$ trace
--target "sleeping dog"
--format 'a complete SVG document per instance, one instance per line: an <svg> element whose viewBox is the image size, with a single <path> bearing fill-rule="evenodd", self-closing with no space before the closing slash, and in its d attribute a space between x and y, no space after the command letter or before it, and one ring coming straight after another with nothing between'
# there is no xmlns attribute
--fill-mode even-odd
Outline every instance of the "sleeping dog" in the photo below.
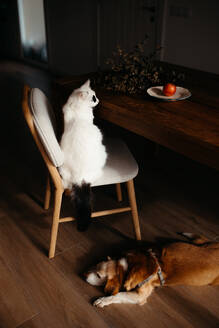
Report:
<svg viewBox="0 0 219 328"><path fill-rule="evenodd" d="M98 298L94 303L95 306L102 307L115 303L127 303L144 305L155 287L163 286L186 285L196 286L213 285L219 285L219 242L211 242L204 237L195 235L190 233L183 233L183 235L191 240L191 243L181 242L175 242L163 247L140 251L135 250L129 252L123 257L117 260L113 260L110 258L106 261L98 263L96 267L85 274L86 280L89 284L97 286L105 285L104 291L111 296Z"/></svg>

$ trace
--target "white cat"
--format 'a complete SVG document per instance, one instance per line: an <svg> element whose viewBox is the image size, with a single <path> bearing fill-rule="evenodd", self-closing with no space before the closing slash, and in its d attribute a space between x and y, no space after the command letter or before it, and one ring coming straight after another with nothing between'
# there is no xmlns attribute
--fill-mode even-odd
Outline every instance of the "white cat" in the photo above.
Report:
<svg viewBox="0 0 219 328"><path fill-rule="evenodd" d="M91 207L90 198L90 185L102 174L102 170L106 162L107 155L105 147L102 143L102 134L96 125L93 124L93 109L99 102L94 91L90 87L90 83L89 79L86 83L72 93L63 107L64 121L64 132L62 136L60 145L64 155L64 163L59 169L60 175L61 173L64 188L72 190L72 195L74 199L76 207L76 216L79 230L86 230L87 227L90 221Z"/></svg>

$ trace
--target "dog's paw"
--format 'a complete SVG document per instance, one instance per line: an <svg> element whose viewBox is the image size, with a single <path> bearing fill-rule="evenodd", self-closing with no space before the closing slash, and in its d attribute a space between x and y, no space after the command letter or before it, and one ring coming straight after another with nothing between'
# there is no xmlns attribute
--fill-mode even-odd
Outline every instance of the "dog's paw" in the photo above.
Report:
<svg viewBox="0 0 219 328"><path fill-rule="evenodd" d="M127 278L127 279L124 284L124 289L125 287L126 291L129 291L133 289L137 286L138 282L138 280L135 274L131 275Z"/></svg>
<svg viewBox="0 0 219 328"><path fill-rule="evenodd" d="M112 303L113 296L110 296L106 297L101 297L96 300L96 302L95 300L93 304L94 306L103 308L103 307L108 305Z"/></svg>
<svg viewBox="0 0 219 328"><path fill-rule="evenodd" d="M124 287L126 291L130 291L132 289L131 284L133 282L127 281L124 283Z"/></svg>

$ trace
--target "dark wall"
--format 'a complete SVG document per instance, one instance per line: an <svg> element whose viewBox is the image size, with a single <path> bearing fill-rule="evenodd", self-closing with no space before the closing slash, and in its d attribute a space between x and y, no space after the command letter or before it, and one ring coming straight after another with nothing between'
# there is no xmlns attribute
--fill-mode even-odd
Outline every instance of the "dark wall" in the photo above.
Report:
<svg viewBox="0 0 219 328"><path fill-rule="evenodd" d="M163 45L164 49L163 60L172 63L203 71L219 74L219 63L218 59L219 49L219 0L213 0L209 1L203 0L166 0L166 9L164 13Z"/></svg>
<svg viewBox="0 0 219 328"><path fill-rule="evenodd" d="M49 60L49 66L52 71L68 75L85 73L95 71L97 66L97 55L96 36L97 38L96 0L65 1L61 0L53 0L51 1L45 1L45 12L47 28Z"/></svg>
<svg viewBox="0 0 219 328"><path fill-rule="evenodd" d="M219 0L208 1L204 0L75 0L44 0L47 31L49 66L50 70L63 76L86 73L96 71L98 65L104 66L105 59L111 56L117 43L127 48L133 47L135 42L139 41L146 32L150 35L150 51L156 44L161 44L163 48L160 59L167 62L208 72L219 74L218 54L219 50L219 21L218 17L219 7ZM22 59L17 4L17 0L0 0L0 57Z"/></svg>
<svg viewBox="0 0 219 328"><path fill-rule="evenodd" d="M15 59L20 58L21 54L20 36L19 25L17 5L17 1L13 0L0 0L0 57L15 58Z"/></svg>

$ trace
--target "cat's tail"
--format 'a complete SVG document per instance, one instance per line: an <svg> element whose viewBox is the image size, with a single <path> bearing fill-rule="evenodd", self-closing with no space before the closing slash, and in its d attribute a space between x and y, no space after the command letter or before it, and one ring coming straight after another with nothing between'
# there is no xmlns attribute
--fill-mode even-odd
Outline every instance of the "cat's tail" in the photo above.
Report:
<svg viewBox="0 0 219 328"><path fill-rule="evenodd" d="M76 213L77 229L80 231L85 231L89 228L88 227L91 222L91 212L92 202L91 185L88 183L83 182L81 185L74 185L72 189L71 196L73 201L74 201Z"/></svg>

